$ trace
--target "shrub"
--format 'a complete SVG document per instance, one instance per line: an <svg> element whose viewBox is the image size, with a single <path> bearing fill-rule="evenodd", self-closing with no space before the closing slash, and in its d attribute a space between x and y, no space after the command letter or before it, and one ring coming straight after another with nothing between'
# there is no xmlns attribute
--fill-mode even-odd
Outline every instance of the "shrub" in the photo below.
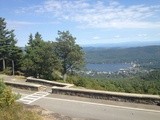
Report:
<svg viewBox="0 0 160 120"><path fill-rule="evenodd" d="M7 67L6 69L2 71L2 74L12 75L12 71L11 67Z"/></svg>
<svg viewBox="0 0 160 120"><path fill-rule="evenodd" d="M12 93L11 89L6 86L3 82L4 81L0 80L0 120L41 120L41 117L37 114L32 111L30 111L26 109L20 104L15 102L16 100L19 96L20 95L16 95Z"/></svg>
<svg viewBox="0 0 160 120"><path fill-rule="evenodd" d="M13 104L8 107L3 108L3 110L1 107L0 114L0 120L42 120L42 118L37 114L33 111L27 110L27 109L23 107L23 105L16 103L14 104Z"/></svg>

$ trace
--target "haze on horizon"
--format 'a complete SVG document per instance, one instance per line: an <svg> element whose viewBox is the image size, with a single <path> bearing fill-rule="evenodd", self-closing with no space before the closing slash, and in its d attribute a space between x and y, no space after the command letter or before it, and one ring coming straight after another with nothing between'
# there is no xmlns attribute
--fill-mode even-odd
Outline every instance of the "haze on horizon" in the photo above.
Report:
<svg viewBox="0 0 160 120"><path fill-rule="evenodd" d="M62 31L69 30L71 34L77 38L76 42L81 45L96 44L126 43L132 43L143 42L149 43L156 42L160 41L160 1L158 0L103 0L42 0L0 0L0 17L6 18L7 24L8 29L15 29L16 37L18 41L18 46L25 46L27 43L29 34L32 33L34 34L38 31L42 36L44 40L54 41L57 36L57 32L58 30Z"/></svg>

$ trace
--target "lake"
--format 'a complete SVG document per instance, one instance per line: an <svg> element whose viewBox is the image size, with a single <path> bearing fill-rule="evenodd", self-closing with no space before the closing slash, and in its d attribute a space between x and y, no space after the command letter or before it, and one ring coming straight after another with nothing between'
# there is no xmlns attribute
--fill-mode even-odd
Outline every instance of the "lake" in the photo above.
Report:
<svg viewBox="0 0 160 120"><path fill-rule="evenodd" d="M105 72L115 72L120 70L121 69L126 69L130 67L132 67L132 65L130 64L124 64L126 63L122 64L123 63L119 64L86 64L87 71L88 70L90 70L100 72L104 71Z"/></svg>

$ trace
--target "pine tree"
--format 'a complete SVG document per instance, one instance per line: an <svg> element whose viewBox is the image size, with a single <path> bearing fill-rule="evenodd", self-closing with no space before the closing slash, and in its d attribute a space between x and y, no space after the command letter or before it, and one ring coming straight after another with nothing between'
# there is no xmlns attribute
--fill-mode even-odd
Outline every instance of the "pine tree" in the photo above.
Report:
<svg viewBox="0 0 160 120"><path fill-rule="evenodd" d="M32 44L33 40L33 37L31 33L29 36L29 40L28 45Z"/></svg>
<svg viewBox="0 0 160 120"><path fill-rule="evenodd" d="M25 57L23 63L23 69L25 70L26 74L32 76L40 78L51 79L52 79L52 73L56 66L58 62L57 58L55 56L53 49L54 45L52 44L54 43L48 42L43 41L43 40L40 34L37 32L35 35L34 40L33 38L31 43L31 34L29 37L29 43L26 47L26 52Z"/></svg>
<svg viewBox="0 0 160 120"><path fill-rule="evenodd" d="M67 77L67 74L68 72L80 69L84 62L84 52L83 52L81 47L77 44L75 42L76 38L71 35L69 31L62 31L64 32L58 31L58 33L59 37L55 39L57 40L55 51L61 62L62 66L62 70L63 80L65 81Z"/></svg>
<svg viewBox="0 0 160 120"><path fill-rule="evenodd" d="M10 32L6 27L6 23L4 18L0 18L0 60L4 61L3 62L3 70L7 69L6 68L6 64L7 62L5 61L9 61L8 63L12 61L13 75L14 73L14 61L17 61L15 60L19 59L21 53L22 53L21 49L16 46L17 40L16 42L15 36L13 32L14 32L14 30L10 30Z"/></svg>

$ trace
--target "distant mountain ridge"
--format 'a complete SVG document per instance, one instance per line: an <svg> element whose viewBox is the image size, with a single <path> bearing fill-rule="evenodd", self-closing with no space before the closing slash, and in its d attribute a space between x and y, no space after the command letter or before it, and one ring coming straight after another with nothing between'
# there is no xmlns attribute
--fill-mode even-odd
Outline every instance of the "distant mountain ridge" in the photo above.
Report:
<svg viewBox="0 0 160 120"><path fill-rule="evenodd" d="M93 44L83 45L84 48L89 47L102 48L102 47L105 48L118 48L116 47L120 48L118 47L123 48L138 47L150 46L159 45L160 45L160 40L158 41L151 41L145 42L141 41L137 42L126 42L116 43L112 43L106 44L108 43L103 43Z"/></svg>
<svg viewBox="0 0 160 120"><path fill-rule="evenodd" d="M88 47L83 48L85 52L85 56L87 64L88 63L101 63L99 64L106 63L129 63L133 62L142 64L143 65L150 65L154 66L156 65L160 66L160 45L156 45L152 46L137 47L123 48L119 48L121 47L113 48L108 48L98 47L100 48L92 47Z"/></svg>

